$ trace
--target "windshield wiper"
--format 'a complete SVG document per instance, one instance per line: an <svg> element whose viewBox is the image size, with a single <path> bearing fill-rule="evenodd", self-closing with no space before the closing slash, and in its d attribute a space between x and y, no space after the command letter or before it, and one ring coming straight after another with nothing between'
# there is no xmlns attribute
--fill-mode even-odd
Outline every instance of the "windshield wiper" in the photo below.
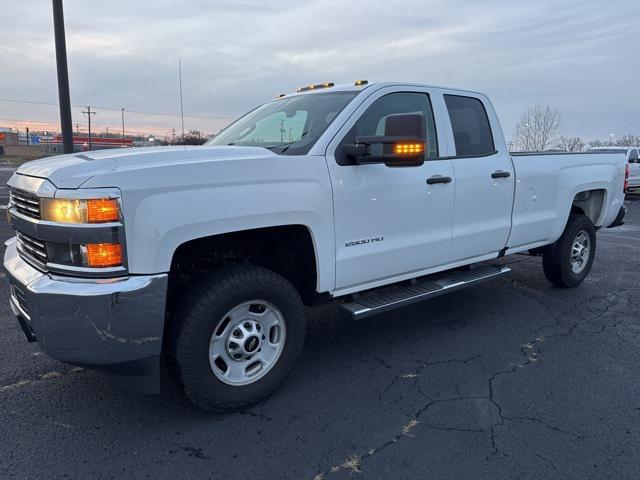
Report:
<svg viewBox="0 0 640 480"><path fill-rule="evenodd" d="M308 134L308 131L302 133L300 137L296 140L273 146L269 147L264 147L270 150L278 148L282 148L282 151L279 153L283 153L288 149L295 143L296 143L300 140L307 134Z"/></svg>

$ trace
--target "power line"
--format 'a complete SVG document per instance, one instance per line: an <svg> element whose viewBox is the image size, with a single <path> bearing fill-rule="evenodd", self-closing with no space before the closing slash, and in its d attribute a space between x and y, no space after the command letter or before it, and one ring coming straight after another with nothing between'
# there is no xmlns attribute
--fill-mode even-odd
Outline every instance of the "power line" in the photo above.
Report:
<svg viewBox="0 0 640 480"><path fill-rule="evenodd" d="M249 59L228 54L212 48L205 45L204 49L209 52L218 55L234 60L238 62L258 67L262 69L270 71L277 74L282 74L283 72L266 65L259 63Z"/></svg>
<svg viewBox="0 0 640 480"><path fill-rule="evenodd" d="M35 128L41 130L50 130L55 131L60 129L60 122L52 122L48 121L19 119L0 116L2 122L18 124L22 126L30 125L32 129ZM125 129L125 136L143 136L148 135L150 131L154 130L156 131L165 130L165 127L152 127L147 131L133 130ZM79 135L85 133L87 129L79 128L79 123L76 123L75 135ZM92 136L95 129L92 124Z"/></svg>
<svg viewBox="0 0 640 480"><path fill-rule="evenodd" d="M59 106L58 103L31 100L0 98L0 101L6 102L53 106ZM156 116L181 117L180 114L131 110L125 110L129 113ZM237 118L236 116L221 116L199 115L184 115L185 117L210 119L227 120L233 120ZM105 110L115 111L120 112L122 107L113 107L97 105L95 108L99 108ZM73 107L78 108L84 108L86 105L78 105L74 104Z"/></svg>
<svg viewBox="0 0 640 480"><path fill-rule="evenodd" d="M60 122L54 122L42 120L24 119L13 118L0 115L2 122L19 124L23 126L27 124L34 128L45 130L59 130L60 126ZM132 130L126 129L124 134L131 136L141 136L148 135L150 131L156 131L165 130L166 127L159 126L157 127L150 127L148 131ZM76 135L84 133L85 129L83 128L79 128L79 124L76 123ZM92 132L94 129L92 125Z"/></svg>
<svg viewBox="0 0 640 480"><path fill-rule="evenodd" d="M42 105L59 106L59 104L50 102L34 101L24 100L14 99L0 98L0 101L11 102L16 103L20 103L35 104Z"/></svg>

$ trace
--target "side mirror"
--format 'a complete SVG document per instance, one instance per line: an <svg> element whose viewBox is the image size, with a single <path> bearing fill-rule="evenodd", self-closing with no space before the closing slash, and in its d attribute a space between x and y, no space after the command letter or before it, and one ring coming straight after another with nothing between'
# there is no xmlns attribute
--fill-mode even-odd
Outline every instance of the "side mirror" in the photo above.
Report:
<svg viewBox="0 0 640 480"><path fill-rule="evenodd" d="M425 127L424 115L419 114L398 114L385 117L385 135L379 136L359 136L354 139L355 143L344 146L344 153L358 164L364 164L383 163L389 167L402 166L419 166L424 163L426 154L426 141L424 137Z"/></svg>

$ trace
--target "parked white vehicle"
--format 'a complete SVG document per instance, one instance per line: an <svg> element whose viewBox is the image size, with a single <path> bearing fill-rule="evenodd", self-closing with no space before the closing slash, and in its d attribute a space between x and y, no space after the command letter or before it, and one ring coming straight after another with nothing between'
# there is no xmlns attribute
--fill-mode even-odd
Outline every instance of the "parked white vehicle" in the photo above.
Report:
<svg viewBox="0 0 640 480"><path fill-rule="evenodd" d="M620 152L625 154L629 165L629 174L627 190L630 193L636 193L640 192L640 147L624 147L611 146L607 147L592 147L588 151L604 153L616 153Z"/></svg>
<svg viewBox="0 0 640 480"><path fill-rule="evenodd" d="M497 116L488 98L480 93L416 84L358 82L348 85L318 84L281 97L246 114L203 147L176 147L83 152L23 164L9 182L11 198L7 216L18 237L8 240L4 263L12 288L11 305L27 336L52 358L103 371L141 391L158 392L161 355L190 399L206 409L223 410L241 407L264 397L281 382L301 350L305 335L304 305L337 301L357 319L506 274L510 269L486 262L522 251L542 256L545 276L557 287L575 287L587 276L594 258L597 229L622 224L626 159L619 153L539 154L509 154Z"/></svg>

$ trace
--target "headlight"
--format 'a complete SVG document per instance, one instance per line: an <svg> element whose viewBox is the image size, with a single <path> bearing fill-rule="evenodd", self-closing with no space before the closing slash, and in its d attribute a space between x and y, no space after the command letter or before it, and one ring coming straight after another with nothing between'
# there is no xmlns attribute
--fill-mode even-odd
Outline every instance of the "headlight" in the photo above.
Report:
<svg viewBox="0 0 640 480"><path fill-rule="evenodd" d="M42 219L54 222L63 223L95 223L116 222L120 220L118 204L116 199L103 198L97 199L66 199L62 198L54 199L44 198L42 201Z"/></svg>

